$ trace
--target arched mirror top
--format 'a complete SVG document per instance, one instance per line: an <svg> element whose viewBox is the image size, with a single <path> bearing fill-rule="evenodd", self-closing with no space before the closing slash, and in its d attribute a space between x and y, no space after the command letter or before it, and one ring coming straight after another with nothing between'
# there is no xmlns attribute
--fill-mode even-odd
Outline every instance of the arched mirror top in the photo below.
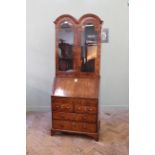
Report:
<svg viewBox="0 0 155 155"><path fill-rule="evenodd" d="M78 22L73 16L66 14L64 15L62 15L57 18L54 22L59 28L62 24L63 23L67 23L67 22L71 24L72 25L74 25L78 23Z"/></svg>
<svg viewBox="0 0 155 155"><path fill-rule="evenodd" d="M68 32L73 31L73 24L70 22L66 20L66 21L61 22L58 27L59 29L59 31L65 31L67 34L67 32L70 33Z"/></svg>
<svg viewBox="0 0 155 155"><path fill-rule="evenodd" d="M79 23L83 25L87 25L91 24L95 26L96 28L99 27L100 23L101 25L103 21L96 15L92 14L87 14L83 15L79 20Z"/></svg>

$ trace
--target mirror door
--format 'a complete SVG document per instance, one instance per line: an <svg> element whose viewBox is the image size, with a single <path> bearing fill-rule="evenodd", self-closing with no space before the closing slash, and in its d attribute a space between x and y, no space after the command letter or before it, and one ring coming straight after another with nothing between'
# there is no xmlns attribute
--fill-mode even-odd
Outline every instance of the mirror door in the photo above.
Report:
<svg viewBox="0 0 155 155"><path fill-rule="evenodd" d="M95 72L95 63L97 56L97 41L98 36L96 31L95 30L95 26L91 23L89 23L83 26L83 31L81 33L81 60L80 71L83 72Z"/></svg>
<svg viewBox="0 0 155 155"><path fill-rule="evenodd" d="M74 62L73 55L74 37L73 25L68 21L65 21L60 24L60 28L58 36L58 70L60 71L64 71L69 72L73 70L73 64Z"/></svg>

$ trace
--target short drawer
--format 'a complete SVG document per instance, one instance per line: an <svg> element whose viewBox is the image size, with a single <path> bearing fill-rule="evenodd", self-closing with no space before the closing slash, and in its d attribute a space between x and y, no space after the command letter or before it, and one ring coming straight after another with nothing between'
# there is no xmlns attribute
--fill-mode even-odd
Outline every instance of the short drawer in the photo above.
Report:
<svg viewBox="0 0 155 155"><path fill-rule="evenodd" d="M55 111L69 112L73 112L73 104L71 103L59 103L55 102L53 103L52 104L52 110Z"/></svg>
<svg viewBox="0 0 155 155"><path fill-rule="evenodd" d="M67 121L53 120L53 128L55 129L66 130L75 131L84 132L88 132L95 133L96 131L96 124L90 123L82 123L71 121Z"/></svg>
<svg viewBox="0 0 155 155"><path fill-rule="evenodd" d="M97 118L96 119L96 114L81 114L71 113L57 112L53 112L53 119L60 120L67 120L71 121L84 122L90 122L95 123Z"/></svg>
<svg viewBox="0 0 155 155"><path fill-rule="evenodd" d="M96 114L97 112L97 108L92 106L83 106L75 105L75 107L74 111L77 113L85 113Z"/></svg>

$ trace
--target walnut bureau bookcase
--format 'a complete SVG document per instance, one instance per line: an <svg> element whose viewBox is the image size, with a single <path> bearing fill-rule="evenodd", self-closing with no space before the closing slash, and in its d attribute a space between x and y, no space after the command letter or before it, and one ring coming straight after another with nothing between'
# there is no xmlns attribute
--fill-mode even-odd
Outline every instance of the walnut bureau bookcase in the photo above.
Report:
<svg viewBox="0 0 155 155"><path fill-rule="evenodd" d="M73 17L73 16L65 14L65 15L60 16L54 21L55 25L56 35L56 45L55 43L56 51L55 57L56 61L56 75L53 84L51 99L52 120L52 124L51 135L53 135L57 132L66 132L76 134L83 134L91 137L98 141L99 137L99 93L100 71L100 61L101 39L101 32L102 20L97 16L93 14L88 14L84 15L78 20Z"/></svg>

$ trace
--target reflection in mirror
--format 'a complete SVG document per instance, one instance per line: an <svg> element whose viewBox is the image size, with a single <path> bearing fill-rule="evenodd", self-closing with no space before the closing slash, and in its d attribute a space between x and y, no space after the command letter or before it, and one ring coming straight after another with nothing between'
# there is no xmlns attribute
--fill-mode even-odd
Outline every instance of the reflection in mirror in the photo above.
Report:
<svg viewBox="0 0 155 155"><path fill-rule="evenodd" d="M95 70L95 61L97 54L97 32L95 31L95 27L94 25L90 23L90 24L85 25L84 28L84 32L81 33L81 71L84 72L94 72Z"/></svg>
<svg viewBox="0 0 155 155"><path fill-rule="evenodd" d="M73 45L74 37L72 23L71 25L68 21L64 21L60 26L59 37L58 36L59 42L59 70L62 71L69 71L73 70Z"/></svg>

